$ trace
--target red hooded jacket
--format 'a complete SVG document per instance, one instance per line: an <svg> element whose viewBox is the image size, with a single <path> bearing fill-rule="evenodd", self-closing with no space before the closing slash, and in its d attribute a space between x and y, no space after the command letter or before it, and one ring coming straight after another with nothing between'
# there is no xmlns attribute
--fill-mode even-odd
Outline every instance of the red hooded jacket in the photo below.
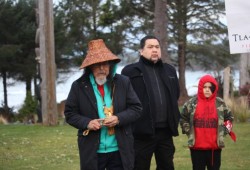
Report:
<svg viewBox="0 0 250 170"><path fill-rule="evenodd" d="M217 114L216 105L216 98L218 89L218 85L217 82L214 77L213 77L209 75L205 75L200 79L198 87L198 92L197 99L198 97L197 105L194 116L194 130L196 135L195 136L195 143L193 147L193 149L199 149L203 150L210 149L218 149L217 140L218 116ZM215 88L211 89L212 93L212 95L208 98L206 98L203 91L204 85L204 84L208 82L209 82L213 84Z"/></svg>

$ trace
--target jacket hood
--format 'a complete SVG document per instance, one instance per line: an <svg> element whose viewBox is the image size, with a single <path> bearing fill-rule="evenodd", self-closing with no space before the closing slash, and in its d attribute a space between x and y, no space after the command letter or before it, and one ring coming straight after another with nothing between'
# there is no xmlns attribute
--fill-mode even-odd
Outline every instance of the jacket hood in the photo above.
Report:
<svg viewBox="0 0 250 170"><path fill-rule="evenodd" d="M218 88L218 84L216 80L213 76L209 75L206 75L202 77L201 78L198 85L198 98L202 99L206 99L205 94L204 96L203 90L204 84L208 82L212 83L215 87L215 89L211 96L210 96L208 100L211 99L215 98L217 96Z"/></svg>

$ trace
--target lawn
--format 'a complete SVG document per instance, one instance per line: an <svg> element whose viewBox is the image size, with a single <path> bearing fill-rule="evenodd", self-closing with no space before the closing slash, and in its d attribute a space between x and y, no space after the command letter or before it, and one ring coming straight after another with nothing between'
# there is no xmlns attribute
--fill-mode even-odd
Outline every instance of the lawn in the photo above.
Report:
<svg viewBox="0 0 250 170"><path fill-rule="evenodd" d="M79 170L79 164L78 151L76 141L76 129L73 128L67 125L62 125L54 127L49 127L38 125L0 125L0 170L44 170ZM223 150L222 155L222 163L221 170L245 170L249 169L250 165L250 123L241 123L239 124L235 124L234 129L237 136L237 141L235 144L228 136L225 140L226 146ZM187 139L185 135L180 134L180 136L174 138L176 149L175 158L174 158L176 170L187 170L191 169L191 164L189 151L186 145ZM155 169L155 163L152 159L151 170Z"/></svg>

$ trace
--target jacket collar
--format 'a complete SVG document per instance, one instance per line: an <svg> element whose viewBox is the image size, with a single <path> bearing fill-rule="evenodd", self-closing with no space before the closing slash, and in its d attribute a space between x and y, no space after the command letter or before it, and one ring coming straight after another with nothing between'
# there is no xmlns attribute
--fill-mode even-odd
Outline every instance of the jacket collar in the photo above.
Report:
<svg viewBox="0 0 250 170"><path fill-rule="evenodd" d="M145 65L152 66L162 66L163 63L161 59L159 60L155 63L149 60L143 56L140 56L140 58L139 62L141 62L145 64Z"/></svg>

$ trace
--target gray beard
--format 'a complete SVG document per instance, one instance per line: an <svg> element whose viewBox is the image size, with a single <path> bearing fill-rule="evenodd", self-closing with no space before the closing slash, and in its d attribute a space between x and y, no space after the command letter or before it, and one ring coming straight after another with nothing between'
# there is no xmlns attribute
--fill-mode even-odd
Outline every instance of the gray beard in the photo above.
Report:
<svg viewBox="0 0 250 170"><path fill-rule="evenodd" d="M98 85L102 85L106 83L107 82L107 78L105 77L103 78L99 79L101 78L97 79L99 78L95 78L95 80Z"/></svg>

